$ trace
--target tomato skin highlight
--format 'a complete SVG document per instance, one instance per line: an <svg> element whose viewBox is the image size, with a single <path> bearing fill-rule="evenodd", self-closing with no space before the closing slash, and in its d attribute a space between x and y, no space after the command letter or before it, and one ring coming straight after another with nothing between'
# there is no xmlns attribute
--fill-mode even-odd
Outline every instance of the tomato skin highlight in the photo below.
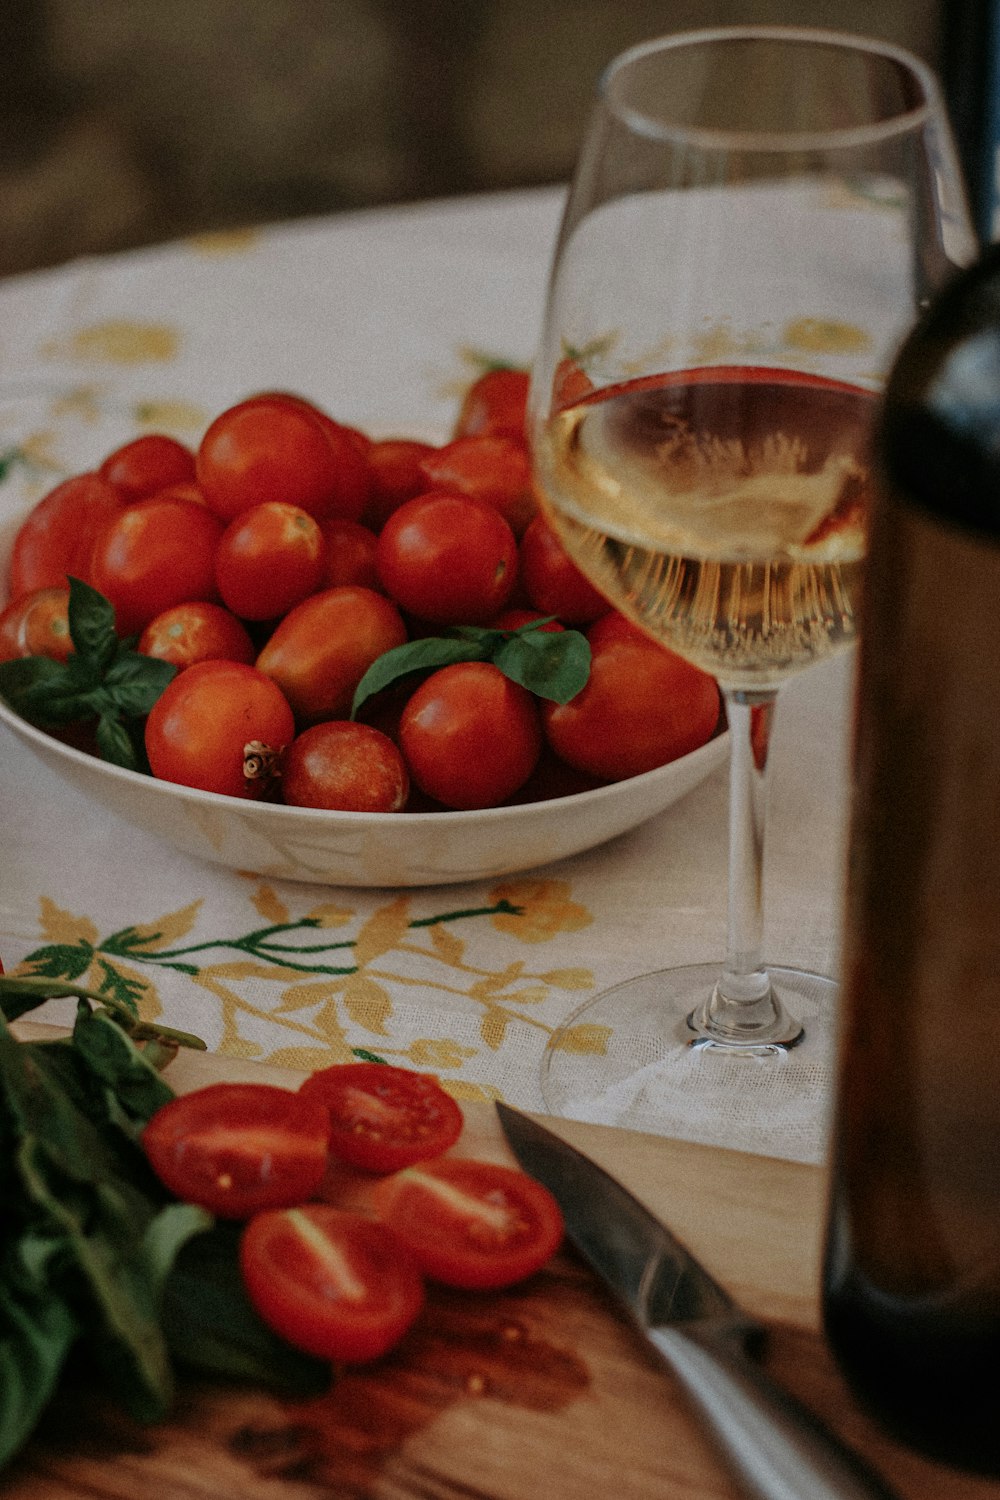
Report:
<svg viewBox="0 0 1000 1500"><path fill-rule="evenodd" d="M190 666L173 678L153 707L146 721L145 746L154 776L196 788L251 800L261 795L265 785L245 777L244 766L248 744L259 742L277 755L295 737L294 713L277 685L251 665L210 659Z"/></svg>
<svg viewBox="0 0 1000 1500"><path fill-rule="evenodd" d="M169 487L193 483L195 476L195 457L193 452L182 443L164 434L150 433L136 438L114 450L104 458L98 470L99 475L113 485L128 503L148 497Z"/></svg>
<svg viewBox="0 0 1000 1500"><path fill-rule="evenodd" d="M277 683L303 726L322 719L347 718L355 690L365 672L380 655L407 640L407 631L398 607L381 593L355 586L346 586L318 592L298 604L281 620L257 657L257 667Z"/></svg>
<svg viewBox="0 0 1000 1500"><path fill-rule="evenodd" d="M145 628L140 637L137 648L140 653L171 662L181 670L205 660L228 660L252 664L256 655L256 649L247 630L240 620L221 605L208 601L187 601L159 613Z"/></svg>
<svg viewBox="0 0 1000 1500"><path fill-rule="evenodd" d="M91 561L95 539L104 525L124 509L122 497L112 485L95 473L82 473L61 482L34 505L18 529L12 547L9 570L9 597L11 602L27 593L43 587L66 587L68 575L91 583Z"/></svg>
<svg viewBox="0 0 1000 1500"><path fill-rule="evenodd" d="M315 1072L300 1086L300 1092L323 1103L330 1115L330 1150L338 1159L361 1170L379 1174L391 1173L445 1151L459 1138L464 1122L460 1106L442 1088L435 1077L386 1064L362 1062L335 1066Z"/></svg>
<svg viewBox="0 0 1000 1500"><path fill-rule="evenodd" d="M381 586L406 611L423 621L439 624L485 624L508 603L517 580L517 541L509 525L494 507L485 502L445 490L433 490L405 502L388 519L379 534L376 561Z"/></svg>
<svg viewBox="0 0 1000 1500"><path fill-rule="evenodd" d="M261 621L276 619L323 585L326 571L327 545L318 522L302 508L279 501L269 501L245 510L231 521L220 538L215 555L215 580L222 602L242 620Z"/></svg>
<svg viewBox="0 0 1000 1500"><path fill-rule="evenodd" d="M281 776L281 800L287 805L357 812L398 812L405 806L409 791L409 774L399 750L387 736L372 726L348 720L330 720L309 727L294 739L285 752Z"/></svg>
<svg viewBox="0 0 1000 1500"><path fill-rule="evenodd" d="M63 663L74 650L68 622L69 588L46 587L21 595L0 612L0 661L41 654Z"/></svg>
<svg viewBox="0 0 1000 1500"><path fill-rule="evenodd" d="M326 1204L310 1204L284 1211L262 1213L252 1219L242 1234L239 1253L242 1276L250 1301L268 1326L294 1346L319 1358L346 1363L368 1363L387 1353L411 1327L425 1304L424 1281L412 1256L387 1226Z"/></svg>
<svg viewBox="0 0 1000 1500"><path fill-rule="evenodd" d="M156 1111L142 1131L141 1144L158 1178L180 1199L200 1205L218 1217L242 1220L257 1212L299 1204L317 1192L327 1168L329 1121L325 1111L302 1093L264 1084L218 1083L175 1098Z"/></svg>
<svg viewBox="0 0 1000 1500"><path fill-rule="evenodd" d="M564 1232L562 1214L555 1199L544 1186L519 1170L493 1163L462 1158L440 1157L385 1178L373 1189L372 1200L376 1212L406 1244L426 1276L451 1287L480 1290L499 1289L525 1279L541 1268L561 1244Z"/></svg>
<svg viewBox="0 0 1000 1500"><path fill-rule="evenodd" d="M531 693L509 679L492 663L472 662L449 665L433 673L413 692L400 717L399 742L414 782L423 792L446 806L456 809L475 809L498 805L524 785L537 763L543 745L538 713Z"/></svg>
<svg viewBox="0 0 1000 1500"><path fill-rule="evenodd" d="M453 431L453 437L474 436L486 434L503 436L526 443L526 411L530 379L528 371L511 368L496 368L485 372L469 386L462 401Z"/></svg>
<svg viewBox="0 0 1000 1500"><path fill-rule="evenodd" d="M214 555L223 529L219 519L204 506L188 500L154 496L127 506L101 530L94 544L90 581L113 605L119 635L138 633L157 615L173 605L192 600L215 599Z"/></svg>

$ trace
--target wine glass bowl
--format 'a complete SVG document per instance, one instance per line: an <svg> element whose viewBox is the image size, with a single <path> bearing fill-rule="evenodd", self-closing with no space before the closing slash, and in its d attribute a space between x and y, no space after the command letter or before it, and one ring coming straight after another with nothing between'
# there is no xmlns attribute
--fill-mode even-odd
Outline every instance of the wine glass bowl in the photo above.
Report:
<svg viewBox="0 0 1000 1500"><path fill-rule="evenodd" d="M541 505L575 561L613 604L665 645L719 679L731 730L728 949L710 981L701 966L639 977L599 996L568 1020L605 1023L621 1060L603 1064L609 1081L632 1069L635 1044L646 1061L686 1041L727 1055L780 1053L803 1039L795 996L806 1010L833 998L832 980L764 965L762 881L769 739L778 689L813 663L846 650L856 637L872 473L869 443L882 385L898 345L929 296L976 248L939 87L931 71L900 48L834 32L788 27L731 27L667 36L622 53L605 72L571 187L556 247L529 399L529 428ZM556 1033L542 1068L546 1100L557 1113L574 1112L574 1058Z"/></svg>

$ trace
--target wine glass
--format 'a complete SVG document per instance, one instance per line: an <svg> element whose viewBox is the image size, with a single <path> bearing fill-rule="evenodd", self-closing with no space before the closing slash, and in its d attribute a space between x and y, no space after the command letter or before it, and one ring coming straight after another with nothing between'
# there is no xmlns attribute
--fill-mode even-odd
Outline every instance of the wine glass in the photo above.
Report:
<svg viewBox="0 0 1000 1500"><path fill-rule="evenodd" d="M865 550L870 431L884 377L903 335L938 286L977 250L942 98L933 72L906 51L880 42L817 29L752 26L679 33L633 47L607 67L573 180L557 244L529 399L529 429L541 506L578 566L614 605L666 646L718 678L731 736L728 940L724 962L666 970L622 983L576 1011L550 1041L543 1063L542 1093L553 1114L580 1114L603 1088L601 1118L655 1126L658 1060L682 1046L725 1057L782 1055L803 1039L802 1020L835 995L827 976L764 966L762 884L768 747L778 689L787 679L853 643ZM585 1061L569 1036L583 1021L608 1028L607 1054Z"/></svg>

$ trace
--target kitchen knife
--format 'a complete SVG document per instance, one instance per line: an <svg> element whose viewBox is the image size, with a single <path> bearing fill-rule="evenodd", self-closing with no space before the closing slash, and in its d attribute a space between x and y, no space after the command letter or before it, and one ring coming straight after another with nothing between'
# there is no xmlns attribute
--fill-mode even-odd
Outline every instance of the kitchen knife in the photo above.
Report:
<svg viewBox="0 0 1000 1500"><path fill-rule="evenodd" d="M510 1146L524 1170L547 1187L562 1208L568 1238L620 1300L682 1386L746 1494L756 1500L899 1500L885 1482L786 1392L772 1383L748 1352L748 1345L763 1332L659 1221L619 1183L589 1158L530 1118L498 1102L497 1113Z"/></svg>

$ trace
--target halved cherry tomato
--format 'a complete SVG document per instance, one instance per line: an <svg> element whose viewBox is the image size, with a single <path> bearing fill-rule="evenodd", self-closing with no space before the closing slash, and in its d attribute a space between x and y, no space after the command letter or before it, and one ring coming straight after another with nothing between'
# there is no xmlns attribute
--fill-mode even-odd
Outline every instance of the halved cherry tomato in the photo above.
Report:
<svg viewBox="0 0 1000 1500"><path fill-rule="evenodd" d="M95 473L83 473L63 481L36 503L17 531L12 548L9 573L9 595L11 602L24 594L43 587L65 587L69 575L91 582L91 559L95 538L104 525L124 508L121 496L111 484Z"/></svg>
<svg viewBox="0 0 1000 1500"><path fill-rule="evenodd" d="M323 1103L331 1114L330 1152L351 1166L382 1175L444 1152L457 1140L464 1122L460 1107L432 1076L385 1064L360 1062L335 1066L315 1072L301 1085L300 1092Z"/></svg>
<svg viewBox="0 0 1000 1500"><path fill-rule="evenodd" d="M234 661L209 660L194 664L174 677L151 709L145 725L145 748L154 776L191 787L248 799L262 797L271 783L275 764L284 748L294 738L295 726L292 710L277 684L255 667Z"/></svg>
<svg viewBox="0 0 1000 1500"><path fill-rule="evenodd" d="M517 791L528 779L538 760L542 743L538 714L532 694L485 661L452 664L436 671L417 688L408 701L400 719L399 742L414 782L423 792L449 808L466 810L496 806Z"/></svg>
<svg viewBox="0 0 1000 1500"><path fill-rule="evenodd" d="M137 648L140 653L171 662L181 670L206 660L228 660L252 664L256 655L256 648L246 628L236 616L219 604L207 601L187 601L161 612L143 629Z"/></svg>
<svg viewBox="0 0 1000 1500"><path fill-rule="evenodd" d="M498 368L486 371L469 386L463 399L456 422L453 435L457 437L486 434L501 435L525 443L525 420L530 376L524 369Z"/></svg>
<svg viewBox="0 0 1000 1500"><path fill-rule="evenodd" d="M218 517L202 504L157 495L124 507L98 534L92 551L91 582L114 606L117 631L124 636L140 632L156 615L176 604L215 597L214 556L224 527Z"/></svg>
<svg viewBox="0 0 1000 1500"><path fill-rule="evenodd" d="M407 641L406 628L396 605L382 594L369 589L347 586L316 593L295 606L279 623L258 656L257 666L280 686L302 724L322 719L343 718L348 715L356 688L365 672L381 654Z"/></svg>
<svg viewBox="0 0 1000 1500"><path fill-rule="evenodd" d="M439 624L483 624L495 616L509 600L517 578L517 542L509 525L495 508L480 500L444 490L433 490L407 501L388 518L379 536L376 560L380 582L390 596L418 619Z"/></svg>
<svg viewBox="0 0 1000 1500"><path fill-rule="evenodd" d="M74 650L68 620L69 588L49 587L32 591L12 601L0 614L0 661L40 654L63 662Z"/></svg>
<svg viewBox="0 0 1000 1500"><path fill-rule="evenodd" d="M404 809L409 791L409 776L403 757L390 738L371 725L345 720L330 720L308 727L288 746L283 759L281 775L281 799L287 805L357 812L396 812Z"/></svg>
<svg viewBox="0 0 1000 1500"><path fill-rule="evenodd" d="M217 1083L176 1097L156 1111L142 1131L141 1144L157 1176L178 1198L200 1205L219 1217L241 1219L262 1210L302 1203L316 1192L325 1174L328 1160L329 1118L321 1106L301 1093L266 1084Z"/></svg>
<svg viewBox="0 0 1000 1500"><path fill-rule="evenodd" d="M242 1234L239 1254L242 1276L249 1298L262 1319L289 1343L319 1358L360 1364L379 1358L400 1340L422 1310L425 1296L423 1281L414 1259L389 1228L368 1218L324 1204L310 1204L255 1216Z"/></svg>
<svg viewBox="0 0 1000 1500"><path fill-rule="evenodd" d="M276 619L323 585L326 570L327 546L318 520L299 507L275 499L252 507L235 516L221 536L215 555L215 580L223 603L241 619L260 621Z"/></svg>
<svg viewBox="0 0 1000 1500"><path fill-rule="evenodd" d="M439 449L432 450L419 464L426 481L425 488L451 490L486 502L499 511L517 536L521 536L537 509L531 478L530 460L524 443L502 435L483 434L458 438Z"/></svg>
<svg viewBox="0 0 1000 1500"><path fill-rule="evenodd" d="M168 487L193 482L195 477L195 456L188 447L165 434L149 433L132 440L108 454L99 467L98 473L118 490L126 502L130 503L150 496Z"/></svg>
<svg viewBox="0 0 1000 1500"><path fill-rule="evenodd" d="M547 1188L522 1172L492 1162L444 1157L407 1168L377 1184L371 1199L376 1212L407 1246L426 1275L448 1286L472 1289L492 1289L508 1286L533 1274L545 1264L562 1242L564 1227L560 1208Z"/></svg>

